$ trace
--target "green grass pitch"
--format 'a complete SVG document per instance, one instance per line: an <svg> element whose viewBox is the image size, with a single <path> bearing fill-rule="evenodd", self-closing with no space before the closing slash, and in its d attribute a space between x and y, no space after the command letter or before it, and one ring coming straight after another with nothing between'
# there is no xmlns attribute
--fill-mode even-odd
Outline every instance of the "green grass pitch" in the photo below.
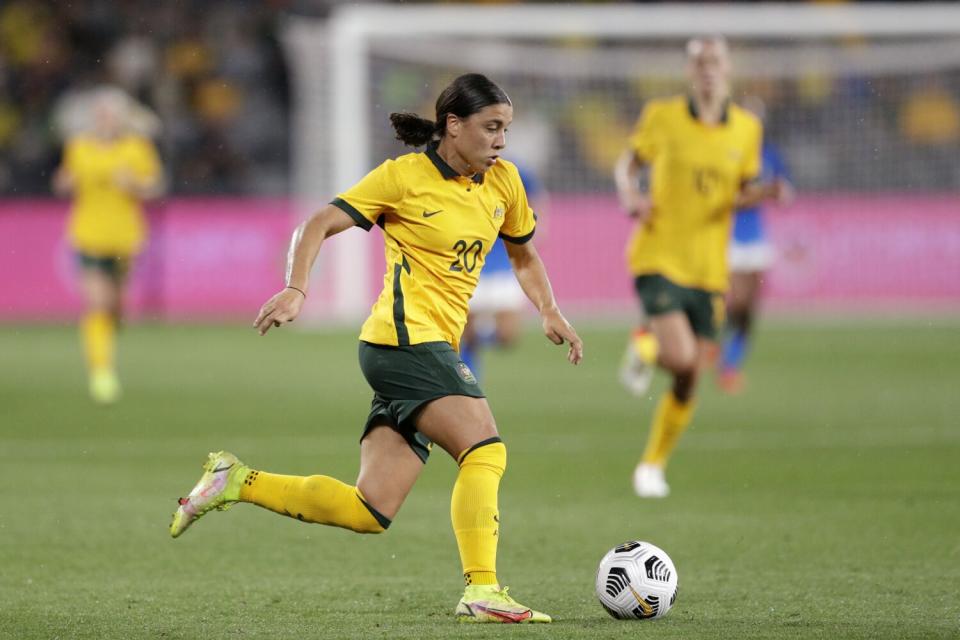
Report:
<svg viewBox="0 0 960 640"><path fill-rule="evenodd" d="M506 629L457 625L451 615L463 584L448 513L455 464L438 450L388 533L367 537L287 519L245 504L207 517L176 542L166 532L176 499L192 486L208 451L227 448L255 467L294 474L326 473L353 482L358 461L357 439L370 397L357 366L354 332L323 334L277 331L261 339L247 327L133 326L123 334L119 354L126 397L112 409L88 403L75 328L3 326L0 341L0 638L520 638L958 638L960 626L960 324L915 322L797 328L769 323L761 329L745 396L722 397L706 379L698 413L669 470L673 495L665 501L641 501L632 495L629 478L644 441L653 402L631 398L616 385L615 373L626 328L583 327L587 359L579 369L565 364L562 351L531 332L516 351L487 356L484 384L510 455L501 493L502 539L498 558L501 579L521 601L555 615L554 625ZM611 546L636 537L666 548L678 566L681 588L676 606L665 619L653 622L615 622L597 604L592 588L597 562Z"/></svg>

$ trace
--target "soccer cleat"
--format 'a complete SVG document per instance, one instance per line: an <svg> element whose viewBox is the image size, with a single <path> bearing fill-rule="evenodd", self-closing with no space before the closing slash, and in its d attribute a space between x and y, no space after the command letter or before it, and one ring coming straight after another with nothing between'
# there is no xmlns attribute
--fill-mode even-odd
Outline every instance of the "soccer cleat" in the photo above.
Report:
<svg viewBox="0 0 960 640"><path fill-rule="evenodd" d="M195 521L212 509L225 510L239 500L241 486L250 469L230 453L222 451L209 454L207 462L203 466L205 472L186 498L179 498L179 506L174 514L170 529L171 536L175 538L179 536Z"/></svg>
<svg viewBox="0 0 960 640"><path fill-rule="evenodd" d="M508 587L501 588L497 585L468 585L463 596L456 607L455 614L459 622L472 623L549 623L553 620L549 615L536 611L518 603L508 595Z"/></svg>
<svg viewBox="0 0 960 640"><path fill-rule="evenodd" d="M113 404L119 400L121 393L119 381L114 371L110 369L99 369L91 373L89 384L89 392L91 397L96 403L104 405Z"/></svg>
<svg viewBox="0 0 960 640"><path fill-rule="evenodd" d="M668 496L670 491L669 486L666 481L663 468L652 464L641 464L636 467L633 477L633 487L635 492L638 497L647 498L664 498Z"/></svg>
<svg viewBox="0 0 960 640"><path fill-rule="evenodd" d="M637 351L632 337L622 358L619 374L619 379L622 385L632 394L636 396L643 396L649 389L654 372L654 367L642 359Z"/></svg>
<svg viewBox="0 0 960 640"><path fill-rule="evenodd" d="M719 371L716 380L718 387L725 393L729 395L739 395L745 390L746 382L744 374L739 370L735 368L724 368Z"/></svg>

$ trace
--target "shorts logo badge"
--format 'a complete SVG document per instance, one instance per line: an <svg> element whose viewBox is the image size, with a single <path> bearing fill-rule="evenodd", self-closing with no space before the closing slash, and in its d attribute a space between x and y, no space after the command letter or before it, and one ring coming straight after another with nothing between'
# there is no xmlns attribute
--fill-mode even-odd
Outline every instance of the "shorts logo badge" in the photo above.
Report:
<svg viewBox="0 0 960 640"><path fill-rule="evenodd" d="M655 298L655 305L657 308L664 309L670 306L672 300L670 295L666 292L662 292Z"/></svg>
<svg viewBox="0 0 960 640"><path fill-rule="evenodd" d="M477 381L474 375L469 368L463 361L457 363L456 368L459 375L463 380L469 384L477 384Z"/></svg>

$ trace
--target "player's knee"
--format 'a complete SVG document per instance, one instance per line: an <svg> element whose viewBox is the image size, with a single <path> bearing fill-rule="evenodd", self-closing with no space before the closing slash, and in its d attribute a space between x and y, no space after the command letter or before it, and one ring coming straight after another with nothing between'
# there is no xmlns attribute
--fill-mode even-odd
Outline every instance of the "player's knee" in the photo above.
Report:
<svg viewBox="0 0 960 640"><path fill-rule="evenodd" d="M357 518L350 528L357 533L372 534L379 534L384 532L390 527L392 520L386 516L367 501L357 489L357 496L363 508L363 512L364 516Z"/></svg>
<svg viewBox="0 0 960 640"><path fill-rule="evenodd" d="M496 328L496 334L497 344L502 347L507 348L513 347L517 343L520 336L521 328L520 322L512 320L499 321Z"/></svg>
<svg viewBox="0 0 960 640"><path fill-rule="evenodd" d="M468 448L458 456L458 463L462 470L466 467L484 468L502 476L505 470L507 461L506 447L499 437L494 437L479 442Z"/></svg>
<svg viewBox="0 0 960 640"><path fill-rule="evenodd" d="M676 376L685 376L693 374L695 372L697 364L695 348L685 348L681 347L667 350L661 350L660 361L663 366Z"/></svg>

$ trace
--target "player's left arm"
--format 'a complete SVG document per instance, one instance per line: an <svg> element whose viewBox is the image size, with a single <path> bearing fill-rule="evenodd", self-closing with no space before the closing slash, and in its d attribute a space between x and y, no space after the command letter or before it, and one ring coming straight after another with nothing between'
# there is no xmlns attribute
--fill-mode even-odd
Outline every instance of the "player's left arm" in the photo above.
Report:
<svg viewBox="0 0 960 640"><path fill-rule="evenodd" d="M741 170L741 187L735 201L735 209L752 208L766 201L773 201L784 204L791 198L792 190L788 181L782 177L776 177L773 181L764 182L760 180L762 157L762 149L763 133L761 124L757 123L749 145L749 151L746 155Z"/></svg>
<svg viewBox="0 0 960 640"><path fill-rule="evenodd" d="M540 313L545 336L555 344L560 345L565 342L569 344L567 359L574 365L579 364L583 356L583 344L575 330L564 317L558 307L544 266L532 242L517 243L509 241L504 243L517 279L524 292Z"/></svg>
<svg viewBox="0 0 960 640"><path fill-rule="evenodd" d="M136 198L142 200L149 200L159 198L165 192L165 179L161 161L155 147L148 140L142 140L137 142L133 150L129 165L119 170L115 176L116 183L119 188Z"/></svg>
<svg viewBox="0 0 960 640"><path fill-rule="evenodd" d="M757 179L743 183L735 203L735 209L751 208L767 201L773 201L784 204L788 201L792 190L788 182L782 178L778 178L770 182L762 182Z"/></svg>

